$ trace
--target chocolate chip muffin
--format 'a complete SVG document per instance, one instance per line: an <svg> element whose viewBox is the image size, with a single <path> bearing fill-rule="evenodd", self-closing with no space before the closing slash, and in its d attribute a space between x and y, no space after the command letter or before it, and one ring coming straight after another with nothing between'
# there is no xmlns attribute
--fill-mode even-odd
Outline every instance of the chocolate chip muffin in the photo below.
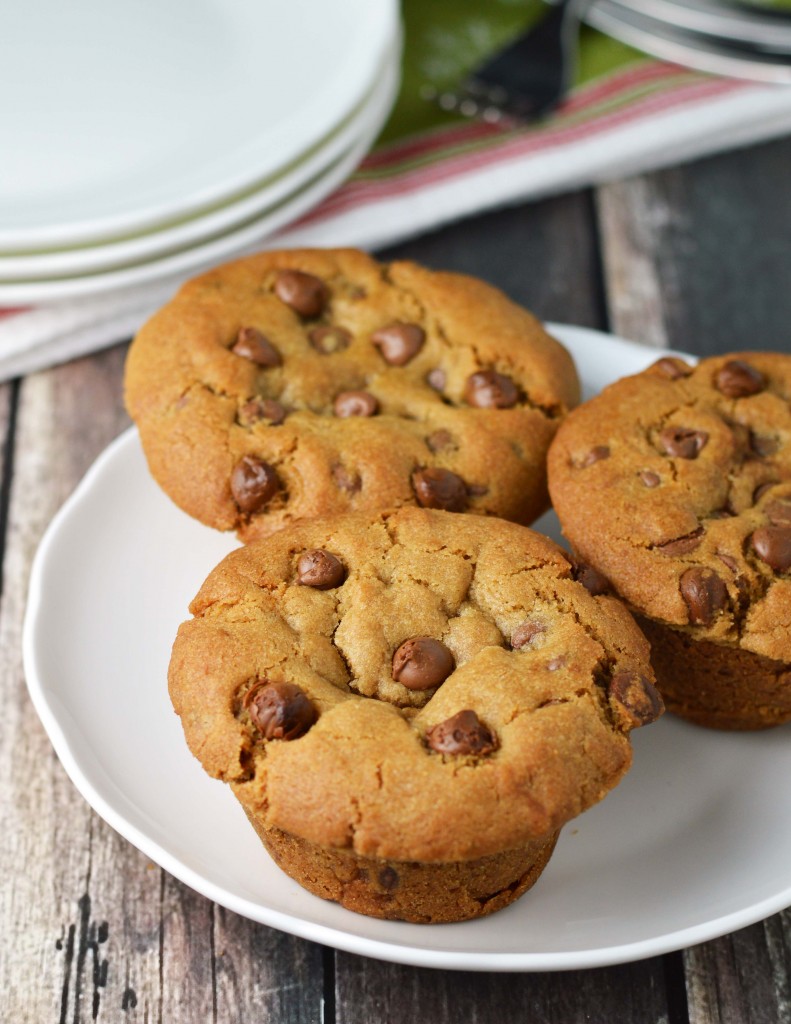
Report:
<svg viewBox="0 0 791 1024"><path fill-rule="evenodd" d="M549 455L550 490L563 529L578 555L604 576L636 612L650 642L657 680L668 708L700 724L727 729L758 729L791 720L791 356L751 352L706 359L694 367L677 358L664 357L643 373L619 381L574 412L559 432Z"/></svg>
<svg viewBox="0 0 791 1024"><path fill-rule="evenodd" d="M137 425L152 474L169 496L191 515L215 528L237 531L244 540L268 534L299 518L412 504L451 511L469 511L529 523L547 507L545 456L561 417L578 399L578 383L570 356L529 313L483 282L454 274L433 272L404 261L383 266L359 251L314 251L268 252L218 268L190 282L142 328L131 349L126 369L126 403Z"/></svg>
<svg viewBox="0 0 791 1024"><path fill-rule="evenodd" d="M651 681L647 644L623 605L611 597L595 597L579 582L566 555L551 541L521 526L489 518L408 508L308 521L236 550L212 572L190 607L194 618L181 626L173 649L168 687L190 748L211 776L228 781L266 847L280 866L310 891L363 914L418 922L453 921L482 916L510 903L537 881L563 824L605 796L631 765L630 731L658 716L662 703Z"/></svg>

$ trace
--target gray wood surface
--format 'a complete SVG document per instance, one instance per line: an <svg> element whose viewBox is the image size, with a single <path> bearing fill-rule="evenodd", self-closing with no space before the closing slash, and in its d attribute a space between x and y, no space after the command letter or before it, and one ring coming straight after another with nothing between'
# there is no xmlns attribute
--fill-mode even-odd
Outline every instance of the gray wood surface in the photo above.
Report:
<svg viewBox="0 0 791 1024"><path fill-rule="evenodd" d="M791 915L786 911L758 924L685 951L684 957L689 998L690 1024L770 1024L791 1022Z"/></svg>
<svg viewBox="0 0 791 1024"><path fill-rule="evenodd" d="M655 338L672 347L705 355L751 348L789 351L791 311L791 140L786 139L648 175L600 190L599 204L602 241L611 292L618 293L611 307L620 307L625 321L632 299L639 299L645 316L629 320L631 338L654 343ZM619 288L618 271L630 274L635 290ZM636 260L639 265L631 275L628 265Z"/></svg>
<svg viewBox="0 0 791 1024"><path fill-rule="evenodd" d="M20 639L31 559L45 526L98 452L128 424L120 402L124 346L0 388L0 549L3 553L0 622L0 1022L14 1024L310 1022L412 1022L416 1020L577 1024L791 1024L791 915L787 912L739 932L675 954L612 968L544 975L504 975L422 970L334 952L235 916L188 890L119 837L90 810L65 775L28 700L22 673ZM791 139L586 192L477 217L387 252L486 277L546 318L610 328L651 345L671 345L702 353L746 346L791 349L791 194L788 188Z"/></svg>
<svg viewBox="0 0 791 1024"><path fill-rule="evenodd" d="M669 1019L661 959L657 958L639 963L604 969L546 974L484 974L425 970L378 962L339 953L336 960L336 1024L366 1024L373 1020L396 1024L409 1024L426 1019L434 1024L455 1024L460 1021L481 1022L528 1021L532 1024L585 1024L590 1021L612 1024L661 1024Z"/></svg>

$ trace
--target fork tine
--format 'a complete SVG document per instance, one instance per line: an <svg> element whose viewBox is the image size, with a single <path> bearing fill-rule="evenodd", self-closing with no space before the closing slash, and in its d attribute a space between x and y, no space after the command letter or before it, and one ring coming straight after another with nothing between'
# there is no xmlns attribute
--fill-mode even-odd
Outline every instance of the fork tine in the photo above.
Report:
<svg viewBox="0 0 791 1024"><path fill-rule="evenodd" d="M505 121L528 122L542 117L562 99L569 87L576 54L576 42L580 9L588 0L558 0L539 23L471 72L456 89L437 90L429 86L421 90L424 98L435 101L442 109L493 123Z"/></svg>
<svg viewBox="0 0 791 1024"><path fill-rule="evenodd" d="M555 105L566 91L570 76L568 56L568 19L575 14L570 0L564 0L552 7L541 21L473 72L463 84L463 91L490 95L492 104L506 110L514 116L538 117Z"/></svg>

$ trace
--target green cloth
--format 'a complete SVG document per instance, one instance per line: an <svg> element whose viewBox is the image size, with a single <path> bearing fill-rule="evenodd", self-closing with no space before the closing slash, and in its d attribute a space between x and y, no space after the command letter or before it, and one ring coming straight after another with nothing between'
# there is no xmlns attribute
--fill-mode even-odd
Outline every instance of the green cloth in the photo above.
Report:
<svg viewBox="0 0 791 1024"><path fill-rule="evenodd" d="M421 89L429 84L440 90L456 85L464 75L523 31L545 11L544 0L403 0L402 7L405 30L403 77L399 98L379 141L386 142L459 119L421 97ZM625 45L591 29L582 28L576 84L580 84L646 56Z"/></svg>

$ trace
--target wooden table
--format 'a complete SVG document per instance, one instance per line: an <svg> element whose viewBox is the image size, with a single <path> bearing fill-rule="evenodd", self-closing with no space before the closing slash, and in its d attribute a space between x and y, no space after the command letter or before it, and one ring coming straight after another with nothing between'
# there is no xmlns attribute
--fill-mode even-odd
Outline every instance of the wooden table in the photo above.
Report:
<svg viewBox="0 0 791 1024"><path fill-rule="evenodd" d="M6 1024L82 1024L86 1022L319 1022L344 1024L526 1021L532 1024L718 1024L791 1022L791 911L697 947L624 966L553 974L476 974L402 967L333 951L242 919L188 890L113 832L86 804L65 776L27 697L21 664L20 637L31 558L46 525L97 454L128 424L120 396L125 344L98 355L0 387L0 432L2 595L0 614L0 1020ZM791 351L791 139L586 191L481 216L402 245L386 253L481 275L546 318L608 329L655 347L670 345L700 354L759 347Z"/></svg>

